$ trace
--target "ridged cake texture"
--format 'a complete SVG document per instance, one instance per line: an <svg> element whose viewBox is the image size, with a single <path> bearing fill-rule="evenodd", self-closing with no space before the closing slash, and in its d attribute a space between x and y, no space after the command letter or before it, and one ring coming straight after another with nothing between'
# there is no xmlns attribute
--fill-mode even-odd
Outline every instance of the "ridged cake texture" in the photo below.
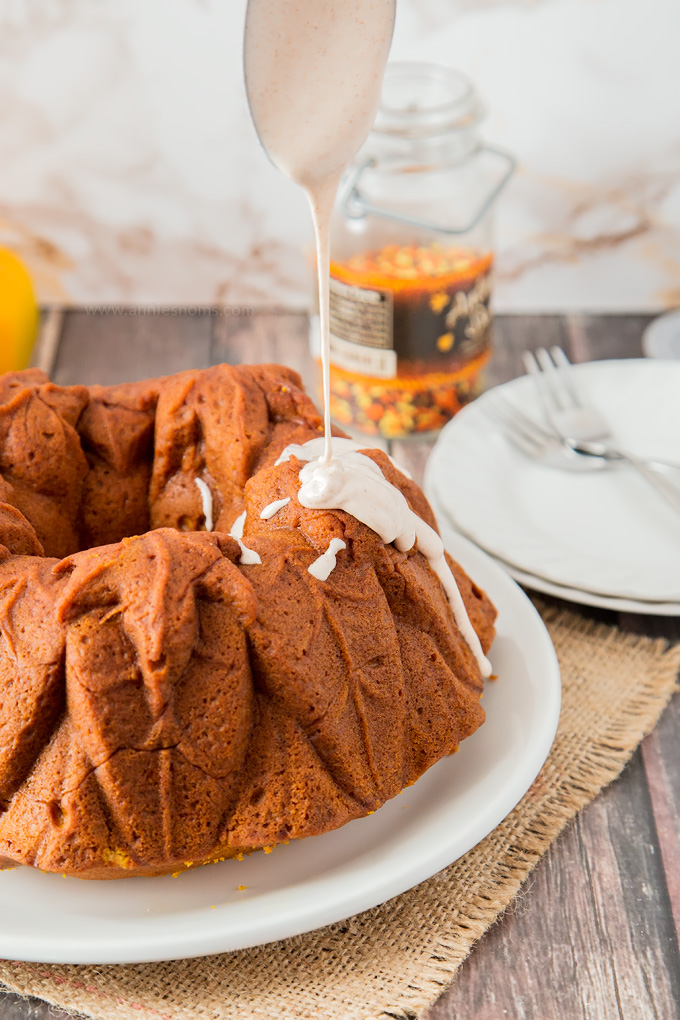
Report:
<svg viewBox="0 0 680 1020"><path fill-rule="evenodd" d="M58 387L36 370L0 376L0 866L26 865L92 879L160 874L327 831L373 811L459 745L483 720L480 670L456 625L441 583L417 548L402 554L344 511L308 510L297 501L299 461L276 462L284 447L322 435L322 421L294 371L277 366L219 367L116 387ZM493 638L494 607L457 564L450 561L470 618L486 651ZM417 514L434 527L434 517L421 491L379 451L367 451ZM318 580L308 570L335 537L345 544L327 581ZM245 510L244 544L259 554L261 564L242 565L240 546L228 531ZM209 487L215 530L207 532L198 478ZM266 505L290 498L269 520L260 518Z"/></svg>

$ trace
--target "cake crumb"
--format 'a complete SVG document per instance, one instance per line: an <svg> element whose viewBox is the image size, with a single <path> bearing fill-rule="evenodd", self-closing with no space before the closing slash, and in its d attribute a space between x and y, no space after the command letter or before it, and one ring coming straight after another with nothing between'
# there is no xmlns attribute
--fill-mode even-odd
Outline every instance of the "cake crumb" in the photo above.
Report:
<svg viewBox="0 0 680 1020"><path fill-rule="evenodd" d="M102 853L102 859L105 863L114 865L126 869L132 868L133 864L129 855L120 849L115 849L105 848Z"/></svg>
<svg viewBox="0 0 680 1020"><path fill-rule="evenodd" d="M244 885L239 885L237 888L238 891L241 891L246 889L247 887Z"/></svg>
<svg viewBox="0 0 680 1020"><path fill-rule="evenodd" d="M270 845L271 846L264 846L264 853L267 854L271 853L275 847Z"/></svg>

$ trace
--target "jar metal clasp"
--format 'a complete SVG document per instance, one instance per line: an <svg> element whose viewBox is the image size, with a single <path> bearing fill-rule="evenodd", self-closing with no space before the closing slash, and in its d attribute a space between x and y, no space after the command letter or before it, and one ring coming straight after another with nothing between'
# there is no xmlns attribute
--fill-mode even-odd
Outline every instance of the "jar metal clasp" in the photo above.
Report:
<svg viewBox="0 0 680 1020"><path fill-rule="evenodd" d="M444 227L440 224L403 214L375 204L365 198L359 187L361 178L366 171L376 166L379 162L373 157L368 157L351 170L343 189L345 193L343 212L348 219L358 220L370 215L389 219L410 226L453 236L457 236L469 233L478 225L515 172L517 162L514 156L505 150L484 144L477 147L476 154L487 154L497 158L504 164L504 169L500 177L492 186L466 223L457 227Z"/></svg>

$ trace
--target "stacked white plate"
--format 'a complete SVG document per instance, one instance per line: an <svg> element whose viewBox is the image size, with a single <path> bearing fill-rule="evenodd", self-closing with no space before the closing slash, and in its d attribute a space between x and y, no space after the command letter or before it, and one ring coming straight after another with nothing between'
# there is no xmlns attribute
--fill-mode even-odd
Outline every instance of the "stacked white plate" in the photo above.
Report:
<svg viewBox="0 0 680 1020"><path fill-rule="evenodd" d="M680 616L680 516L630 468L621 463L604 470L579 473L543 466L516 450L488 410L499 394L539 421L542 417L533 381L525 376L490 391L462 411L443 431L428 462L424 487L444 532L454 530L466 535L504 566L514 578L527 587L579 603L638 613ZM620 445L639 456L680 463L680 362L632 360L596 362L573 367L581 394L601 411ZM680 470L668 476L680 486Z"/></svg>

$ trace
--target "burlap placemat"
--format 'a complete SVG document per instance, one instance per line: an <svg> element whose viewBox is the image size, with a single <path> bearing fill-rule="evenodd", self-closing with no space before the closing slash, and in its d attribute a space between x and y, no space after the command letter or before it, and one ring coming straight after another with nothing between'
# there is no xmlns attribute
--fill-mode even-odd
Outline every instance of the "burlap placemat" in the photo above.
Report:
<svg viewBox="0 0 680 1020"><path fill-rule="evenodd" d="M644 735L652 729L676 685L680 659L680 646L669 650L666 643L624 634L618 630L583 620L578 614L539 605L560 659L563 681L563 705L557 739L541 773L516 809L480 844L440 874L379 907L322 930L255 949L211 957L165 963L121 966L69 966L0 962L0 979L7 987L104 1020L208 1020L390 1020L415 1020L442 992L475 942L509 903L535 864L569 819L619 773Z"/></svg>

